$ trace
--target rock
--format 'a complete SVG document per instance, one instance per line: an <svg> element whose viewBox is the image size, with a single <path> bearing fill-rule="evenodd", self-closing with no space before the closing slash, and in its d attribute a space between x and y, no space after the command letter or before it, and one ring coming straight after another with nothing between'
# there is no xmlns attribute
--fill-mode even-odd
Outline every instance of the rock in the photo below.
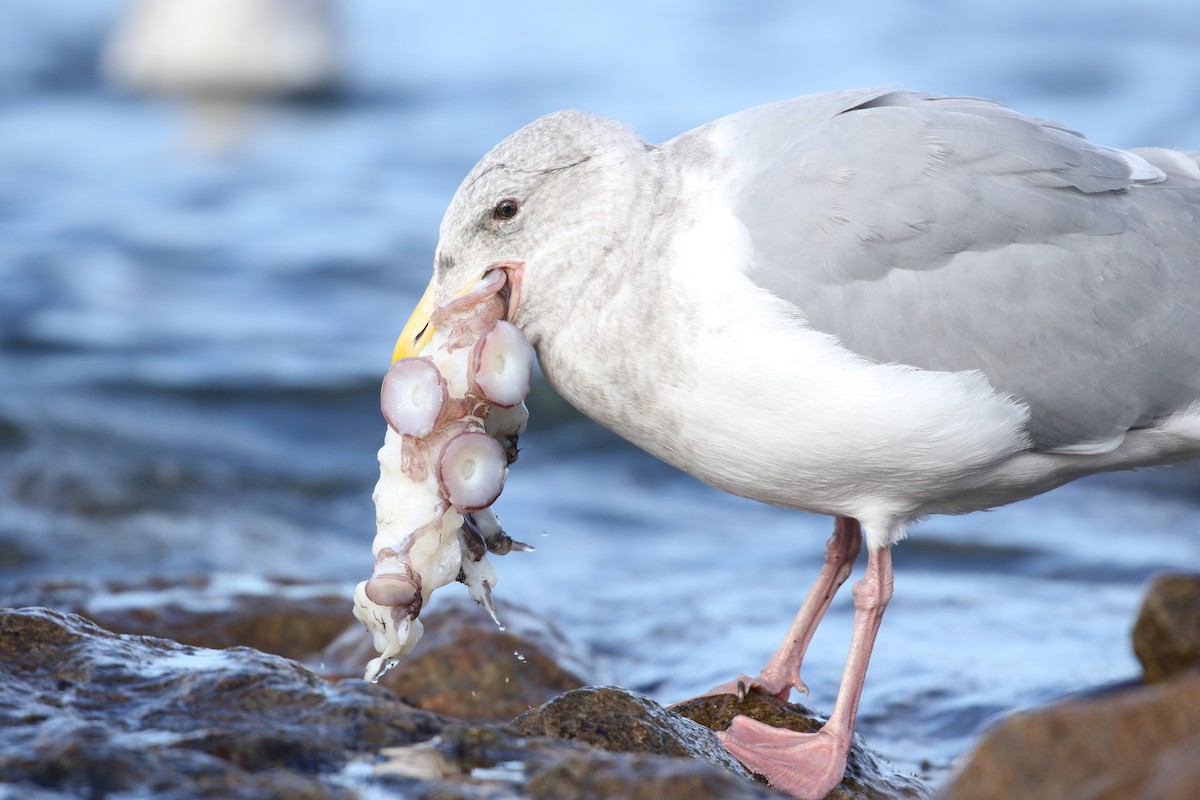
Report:
<svg viewBox="0 0 1200 800"><path fill-rule="evenodd" d="M166 796L346 798L353 796L333 781L314 781L311 776L342 768L352 756L430 738L445 726L438 716L406 706L392 696L361 683L330 684L291 661L243 648L218 651L187 646L165 640L112 634L75 615L41 609L0 610L0 729L0 772L7 784L99 798L118 791Z"/></svg>
<svg viewBox="0 0 1200 800"><path fill-rule="evenodd" d="M561 692L586 685L583 675L594 671L586 654L579 652L557 629L531 611L512 604L497 605L505 629L499 630L486 612L466 596L439 603L438 609L422 615L426 633L414 652L381 678L380 683L390 688L411 705L462 720L502 722L546 702ZM367 661L375 655L370 639L361 626L355 625L318 658L326 667L359 677Z"/></svg>
<svg viewBox="0 0 1200 800"><path fill-rule="evenodd" d="M824 723L824 719L816 716L803 706L752 692L741 702L735 695L727 694L695 698L672 706L671 710L713 730L725 730L735 716L744 715L773 726L803 732L817 731ZM932 789L917 777L897 772L881 757L867 749L859 736L855 735L852 747L848 756L845 779L827 795L827 800L893 800L897 798L927 798L933 795Z"/></svg>
<svg viewBox="0 0 1200 800"><path fill-rule="evenodd" d="M134 581L68 580L27 582L5 590L0 602L5 607L42 606L78 614L109 630L120 633L155 636L201 647L220 648L241 645L294 659L320 652L351 624L349 587L300 583L248 575L218 575L190 575Z"/></svg>
<svg viewBox="0 0 1200 800"><path fill-rule="evenodd" d="M1161 680L1200 667L1200 575L1169 574L1156 577L1147 593L1133 630L1133 644L1135 652L1142 665L1146 682Z"/></svg>
<svg viewBox="0 0 1200 800"><path fill-rule="evenodd" d="M1115 800L1122 797L1143 800L1191 800L1200 784L1200 673L1184 673L1172 679L1148 685L1122 688L1111 692L1014 715L989 732L948 783L943 795L946 800L1009 800L1013 798L1071 798L1075 800Z"/></svg>
<svg viewBox="0 0 1200 800"><path fill-rule="evenodd" d="M711 730L640 695L617 687L591 687L568 692L535 709L519 716L511 724L512 729L529 736L549 736L582 742L613 752L643 753L701 759L748 779L752 776L722 746Z"/></svg>
<svg viewBox="0 0 1200 800"><path fill-rule="evenodd" d="M514 730L498 727L463 727L446 731L432 747L428 745L387 750L390 761L379 768L382 772L419 777L444 773L449 765L447 757L451 753L463 763L476 765L476 777L504 777L506 769L515 796L559 800L784 800L787 796L725 770L705 760L638 753L621 753L598 750L580 741L518 736ZM518 781L513 779L513 765L524 769ZM478 770L478 764L492 765L490 769ZM636 696L615 688L612 693ZM522 743L519 750L513 749L513 740ZM669 713L656 705L658 713Z"/></svg>
<svg viewBox="0 0 1200 800"><path fill-rule="evenodd" d="M299 583L255 575L193 575L137 581L59 580L28 582L7 590L0 598L0 607L45 606L80 615L113 632L169 638L184 644L213 648L241 646L300 660L325 678L360 678L367 661L375 655L369 636L351 615L350 586ZM427 631L416 652L383 677L382 684L395 690L410 705L468 721L507 721L569 689L577 688L596 675L590 659L540 616L515 604L498 605L506 629L500 632L485 611L465 596L447 599L422 616Z"/></svg>
<svg viewBox="0 0 1200 800"><path fill-rule="evenodd" d="M335 587L304 586L249 577L217 576L129 583L70 581L29 584L7 592L0 604L29 599L53 602L129 631L179 636L219 646L248 643L306 657L320 675L293 661L245 647L216 650L138 635L118 635L71 613L38 608L0 612L0 800L129 794L171 798L353 798L362 789L378 799L405 798L761 798L784 797L752 778L719 744L707 728L632 692L614 688L576 688L596 671L590 660L536 614L509 605L500 608L504 631L466 597L425 615L426 637L415 654L373 686L360 680L364 663L373 654L365 631L350 619L347 596ZM848 781L833 797L913 797L922 796L857 747ZM687 714L722 729L737 710L732 697L693 700ZM338 631L345 631L335 644L313 653ZM860 787L876 779L881 783L873 794ZM508 720L520 713L510 726L477 722Z"/></svg>
<svg viewBox="0 0 1200 800"><path fill-rule="evenodd" d="M78 616L42 608L0 609L0 798L55 800L78 797L147 796L177 800L192 798L347 800L357 797L495 800L517 798L629 798L757 800L782 796L702 758L607 752L583 742L524 734L502 725L461 723L407 705L386 688L359 681L329 682L290 660L242 647L214 651L149 637L114 634ZM615 690L595 690L608 706L638 713L648 726L673 716L647 700ZM657 751L691 753L688 743L667 741L671 727L691 740L697 728L675 724L656 727ZM627 733L619 746L630 746Z"/></svg>
<svg viewBox="0 0 1200 800"><path fill-rule="evenodd" d="M531 797L559 800L597 800L602 797L617 800L764 800L787 800L788 796L699 762L685 759L616 753L606 753L600 756L592 755L556 754L551 758L544 758L532 764L533 770L525 786Z"/></svg>

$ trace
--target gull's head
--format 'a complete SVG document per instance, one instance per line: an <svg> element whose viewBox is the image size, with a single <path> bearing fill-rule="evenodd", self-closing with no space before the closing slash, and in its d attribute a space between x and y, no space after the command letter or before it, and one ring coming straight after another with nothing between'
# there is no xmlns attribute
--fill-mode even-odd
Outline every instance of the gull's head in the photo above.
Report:
<svg viewBox="0 0 1200 800"><path fill-rule="evenodd" d="M456 192L442 221L431 282L397 342L393 360L419 353L432 334L431 315L434 309L451 299L469 293L489 274L501 269L507 278L502 292L507 304L506 318L521 328L535 345L581 297L580 290L618 254L642 195L641 181L650 147L625 124L581 111L559 111L536 120L499 143L470 171Z"/></svg>

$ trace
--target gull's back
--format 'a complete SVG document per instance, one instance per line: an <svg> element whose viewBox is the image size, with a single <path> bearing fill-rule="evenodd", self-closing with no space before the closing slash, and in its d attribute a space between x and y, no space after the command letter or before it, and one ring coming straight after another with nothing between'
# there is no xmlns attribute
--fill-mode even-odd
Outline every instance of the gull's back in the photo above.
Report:
<svg viewBox="0 0 1200 800"><path fill-rule="evenodd" d="M1123 151L1092 144L1073 131L983 100L875 90L814 96L749 110L687 134L668 146L704 147L741 165L731 193L734 209L753 242L752 281L794 304L812 328L838 337L845 347L873 361L940 371L981 370L997 390L1013 395L1030 408L1029 433L1036 451L1098 455L1118 450L1127 433L1200 411L1200 167L1195 156L1168 150Z"/></svg>

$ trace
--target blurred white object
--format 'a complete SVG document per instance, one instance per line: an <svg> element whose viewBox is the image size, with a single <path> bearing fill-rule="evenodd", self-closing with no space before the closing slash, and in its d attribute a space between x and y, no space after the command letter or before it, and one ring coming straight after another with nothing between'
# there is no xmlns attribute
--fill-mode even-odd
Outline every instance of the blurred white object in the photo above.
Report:
<svg viewBox="0 0 1200 800"><path fill-rule="evenodd" d="M329 0L131 0L104 54L104 72L113 83L129 90L201 100L249 101L325 91L337 80L339 58L334 14Z"/></svg>

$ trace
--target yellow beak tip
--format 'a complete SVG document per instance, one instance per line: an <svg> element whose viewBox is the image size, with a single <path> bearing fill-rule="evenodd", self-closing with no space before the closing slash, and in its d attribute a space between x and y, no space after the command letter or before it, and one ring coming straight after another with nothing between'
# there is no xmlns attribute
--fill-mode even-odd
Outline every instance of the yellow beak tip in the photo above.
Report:
<svg viewBox="0 0 1200 800"><path fill-rule="evenodd" d="M432 279L398 338L392 354L392 363L403 358L419 355L433 335L435 329L430 320L434 309L435 285Z"/></svg>

